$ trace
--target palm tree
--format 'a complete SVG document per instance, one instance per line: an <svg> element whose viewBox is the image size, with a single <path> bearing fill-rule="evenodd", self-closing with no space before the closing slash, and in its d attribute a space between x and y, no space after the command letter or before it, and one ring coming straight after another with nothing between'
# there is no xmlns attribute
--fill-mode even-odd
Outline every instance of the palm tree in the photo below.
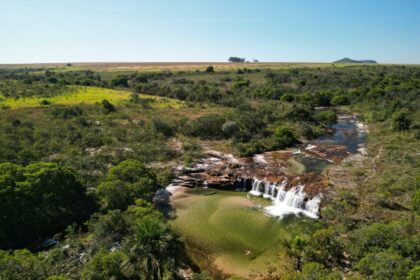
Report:
<svg viewBox="0 0 420 280"><path fill-rule="evenodd" d="M286 249L287 254L295 260L295 267L296 271L301 271L302 265L302 260L304 252L304 250L308 242L307 238L303 236L297 235L291 239L284 242L284 245Z"/></svg>
<svg viewBox="0 0 420 280"><path fill-rule="evenodd" d="M146 279L160 280L163 276L163 268L169 257L168 254L173 236L163 222L157 219L152 218L148 218L143 220L135 227L134 232L128 241L128 252L127 250L128 259L124 265L131 275Z"/></svg>

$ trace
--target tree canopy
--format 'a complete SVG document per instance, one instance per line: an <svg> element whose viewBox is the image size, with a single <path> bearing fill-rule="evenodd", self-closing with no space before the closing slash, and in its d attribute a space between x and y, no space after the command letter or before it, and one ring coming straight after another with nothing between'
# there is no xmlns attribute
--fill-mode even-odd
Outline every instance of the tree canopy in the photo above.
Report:
<svg viewBox="0 0 420 280"><path fill-rule="evenodd" d="M156 174L147 168L143 164L136 160L125 160L114 167L110 169L105 179L98 187L98 193L101 205L103 209L120 209L125 210L129 205L133 204L136 199L142 198L150 201L154 193L158 188L158 184Z"/></svg>
<svg viewBox="0 0 420 280"><path fill-rule="evenodd" d="M231 57L227 60L229 60L229 62L238 62L240 63L245 62L245 58L235 57Z"/></svg>
<svg viewBox="0 0 420 280"><path fill-rule="evenodd" d="M68 168L52 163L41 162L29 165L24 167L16 164L8 163L0 164L0 210L1 214L0 219L0 247L7 248L18 246L63 228L72 223L82 221L86 219L94 208L93 201L86 196L85 189L82 184L78 181L74 172Z"/></svg>

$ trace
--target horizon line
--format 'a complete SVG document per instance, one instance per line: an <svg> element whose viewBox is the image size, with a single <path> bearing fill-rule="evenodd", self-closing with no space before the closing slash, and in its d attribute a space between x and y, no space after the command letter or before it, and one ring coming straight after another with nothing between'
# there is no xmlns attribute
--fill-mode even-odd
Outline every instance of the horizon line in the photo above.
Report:
<svg viewBox="0 0 420 280"><path fill-rule="evenodd" d="M0 63L0 67L9 66L31 66L40 65L49 66L47 65L56 66L67 66L67 64L82 65L95 65L112 64L116 65L120 64L139 65L153 65L151 64L160 65L191 65L195 64L202 65L208 65L212 64L219 65L255 65L262 64L260 65L281 64L327 64L334 65L332 64L343 65L400 65L406 65L415 66L420 65L420 63L383 63L379 62L373 63L346 63L324 62L317 62L295 61L278 61L240 62L216 61L66 61L64 62L32 62L4 63Z"/></svg>

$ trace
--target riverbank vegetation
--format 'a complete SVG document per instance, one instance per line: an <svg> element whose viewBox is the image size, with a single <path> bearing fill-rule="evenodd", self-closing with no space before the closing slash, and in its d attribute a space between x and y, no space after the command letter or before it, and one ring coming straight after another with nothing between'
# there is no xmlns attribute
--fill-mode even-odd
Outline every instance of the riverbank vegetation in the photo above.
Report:
<svg viewBox="0 0 420 280"><path fill-rule="evenodd" d="M0 247L0 279L179 279L190 267L193 279L221 278L232 276L209 269L197 249L222 245L224 250L270 251L266 258L284 268L274 271L259 269L262 262L249 265L256 271L251 277L263 279L388 279L418 279L420 243L418 218L420 207L420 143L420 68L416 66L363 65L340 67L332 65L292 65L288 66L234 64L224 67L177 68L153 71L125 68L119 70L100 67L85 68L76 66L50 67L12 67L0 69ZM253 243L253 237L243 240L235 238L235 223L223 219L223 211L236 211L240 220L241 207L232 210L216 196L200 197L204 202L195 206L212 204L214 214L221 215L208 223L215 232L211 240L199 240L199 229L195 230L194 220L209 212L184 208L180 211L193 211L195 216L180 223L155 206L152 199L154 191L168 183L171 176L171 168L181 163L187 165L201 156L202 145L242 156L248 156L270 150L283 149L328 133L328 127L337 120L337 111L357 113L368 126L367 155L358 161L347 160L328 171L330 190L321 210L321 218L303 231L276 229L277 221L264 217L257 217L246 226L250 228L255 221L256 235L272 235L273 244L268 249ZM185 248L183 237L208 245ZM228 231L233 238L219 242ZM250 270L246 259L238 265ZM59 244L44 242L46 238L54 239ZM283 258L275 259L280 251ZM260 228L269 228L261 233Z"/></svg>

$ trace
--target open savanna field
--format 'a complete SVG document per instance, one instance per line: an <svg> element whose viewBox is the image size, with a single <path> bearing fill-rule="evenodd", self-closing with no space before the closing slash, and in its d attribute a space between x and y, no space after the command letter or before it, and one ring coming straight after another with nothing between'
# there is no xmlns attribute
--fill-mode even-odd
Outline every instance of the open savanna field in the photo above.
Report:
<svg viewBox="0 0 420 280"><path fill-rule="evenodd" d="M16 98L0 97L0 106L5 106L12 109L25 108L30 108L51 105L66 105L89 104L93 104L98 103L105 99L118 105L129 100L132 93L130 91L107 89L95 87L83 87L71 86L65 88L56 95L49 97L36 96ZM178 108L183 106L182 102L175 100L166 98L147 95L140 95L139 98L147 101L151 107L158 108L163 108L167 107L172 108Z"/></svg>
<svg viewBox="0 0 420 280"><path fill-rule="evenodd" d="M243 63L217 62L134 62L130 62L94 63L79 63L45 63L23 64L0 64L0 68L47 68L58 72L63 71L91 70L101 72L130 72L134 71L143 72L170 71L203 71L210 65L214 67L216 71L224 71L235 70L239 68L262 69L274 69L307 68L318 68L330 67L333 65L336 67L347 67L352 65L346 64L316 63L288 62L263 62L253 63L255 62Z"/></svg>

